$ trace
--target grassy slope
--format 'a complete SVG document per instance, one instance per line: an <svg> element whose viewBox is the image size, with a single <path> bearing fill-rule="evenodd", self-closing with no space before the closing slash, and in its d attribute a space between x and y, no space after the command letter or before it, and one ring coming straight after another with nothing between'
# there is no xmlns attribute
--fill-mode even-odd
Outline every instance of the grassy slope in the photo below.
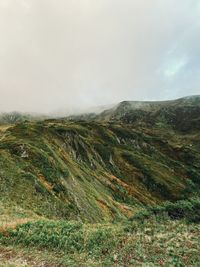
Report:
<svg viewBox="0 0 200 267"><path fill-rule="evenodd" d="M10 126L0 126L0 266L10 267L33 266L173 266L200 266L200 260L198 255L199 239L199 200L192 204L188 202L173 204L167 203L162 206L153 206L169 200L173 202L177 200L199 195L200 173L200 138L198 128L194 121L187 118L176 128L170 120L166 122L166 115L172 110L163 111L152 115L152 126L144 120L142 124L132 122L133 114L122 114L122 120L114 123L90 122L70 122L55 120L50 120L42 122L25 122ZM135 116L140 119L141 113L136 111Z"/></svg>
<svg viewBox="0 0 200 267"><path fill-rule="evenodd" d="M195 224L190 221L194 219L194 215L199 209L200 201L197 199L190 202L186 202L174 205L170 204L158 207L156 217L148 211L139 214L130 221L123 221L119 223L83 224L79 222L57 220L36 219L24 224L20 224L12 228L8 227L0 231L0 258L1 266L88 266L189 266L199 266L200 260L198 250L200 239L200 229L199 224ZM165 212L172 212L177 215L179 220L173 220ZM145 219L144 214L150 214Z"/></svg>
<svg viewBox="0 0 200 267"><path fill-rule="evenodd" d="M109 109L97 115L95 119L100 122L104 121L121 121L121 122L147 125L150 127L158 125L162 127L170 126L170 127L184 131L189 131L192 129L200 130L200 96L190 96L192 97L187 97L169 101L142 102L136 101L125 101L120 103L111 109Z"/></svg>
<svg viewBox="0 0 200 267"><path fill-rule="evenodd" d="M78 219L90 222L106 220L107 221L125 218L130 216L144 205L160 203L165 200L175 200L187 197L194 194L200 179L199 135L195 132L185 134L158 128L153 129L134 127L133 125L88 123L84 122L44 121L46 122L26 122L7 128L1 128L0 133L1 140L0 145L0 198L4 203L15 204L24 209L30 209L38 215L53 218Z"/></svg>

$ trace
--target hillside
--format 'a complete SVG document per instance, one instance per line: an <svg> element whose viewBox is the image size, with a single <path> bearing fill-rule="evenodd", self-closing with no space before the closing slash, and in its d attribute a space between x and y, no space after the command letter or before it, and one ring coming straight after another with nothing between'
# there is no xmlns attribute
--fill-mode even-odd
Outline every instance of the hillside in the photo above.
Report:
<svg viewBox="0 0 200 267"><path fill-rule="evenodd" d="M182 98L176 100L164 101L124 101L98 114L93 113L74 116L68 118L74 120L79 120L103 122L118 122L127 124L131 124L150 127L150 128L155 127L165 128L168 127L184 132L190 131L193 129L200 130L200 96L190 96Z"/></svg>
<svg viewBox="0 0 200 267"><path fill-rule="evenodd" d="M188 197L196 193L200 180L200 137L196 126L185 132L181 132L167 123L162 128L160 124L150 125L141 119L140 124L129 122L125 123L123 119L131 114L127 111L120 117L121 121L109 122L82 121L77 122L61 120L48 120L40 122L24 122L11 126L1 128L0 137L0 175L1 183L0 188L2 200L16 203L24 208L32 210L38 214L53 217L76 219L92 222L106 220L113 220L128 217L144 205L160 203L166 200L174 201ZM191 111L184 117L188 124L199 119L198 114ZM174 108L176 110L186 100L177 100L178 105L162 103L166 109ZM198 100L191 106L191 110L200 106ZM115 110L115 116L119 115L119 110ZM119 104L121 110L124 104ZM189 108L188 101L186 107ZM162 105L158 103L154 105Z"/></svg>
<svg viewBox="0 0 200 267"><path fill-rule="evenodd" d="M199 132L200 108L200 97L190 97L168 102L123 102L115 107L97 115L79 117L59 119L50 119L41 121L27 120L16 123L4 123L0 125L0 263L4 266L117 266L141 266L151 263L155 266L197 266L200 261L197 255L199 225L200 159L200 136ZM173 240L177 240L175 246Z"/></svg>

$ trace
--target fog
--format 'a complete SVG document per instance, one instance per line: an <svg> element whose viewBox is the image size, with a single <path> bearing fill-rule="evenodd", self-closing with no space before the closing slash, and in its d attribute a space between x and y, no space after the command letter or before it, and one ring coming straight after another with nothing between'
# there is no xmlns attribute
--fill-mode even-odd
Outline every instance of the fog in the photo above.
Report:
<svg viewBox="0 0 200 267"><path fill-rule="evenodd" d="M171 99L194 94L200 94L200 0L194 0L57 0L0 0L0 111L43 112L74 112L92 107L111 104L126 100L152 100Z"/></svg>

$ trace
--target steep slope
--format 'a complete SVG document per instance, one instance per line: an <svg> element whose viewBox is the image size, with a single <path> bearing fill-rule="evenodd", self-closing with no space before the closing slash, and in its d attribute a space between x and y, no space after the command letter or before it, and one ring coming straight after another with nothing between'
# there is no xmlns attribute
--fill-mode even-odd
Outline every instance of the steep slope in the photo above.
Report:
<svg viewBox="0 0 200 267"><path fill-rule="evenodd" d="M67 117L67 121L95 121L101 123L111 122L116 123L116 122L121 123L138 125L146 127L150 127L171 128L183 132L187 132L193 130L200 130L200 96L190 96L182 98L176 100L164 101L124 101L107 109L102 112L98 114L94 112L92 113L71 116Z"/></svg>
<svg viewBox="0 0 200 267"><path fill-rule="evenodd" d="M153 106L149 111L143 110L139 110L134 114L133 110L128 112L121 117L122 122L132 123L134 122L139 123L143 122L149 125L154 126L165 127L166 125L172 127L172 128L180 131L185 132L193 130L200 130L200 96L193 96L195 97L190 97L179 99L175 101L169 102L170 103L162 102L159 106L159 104Z"/></svg>
<svg viewBox="0 0 200 267"><path fill-rule="evenodd" d="M38 215L42 215L51 218L79 219L85 221L115 220L132 216L138 209L147 204L155 204L167 200L175 201L196 194L200 180L200 137L198 131L185 134L178 133L170 128L152 128L136 126L134 124L86 122L68 122L60 120L48 120L41 122L24 122L8 128L0 127L0 200L4 203L11 203L25 209L30 209Z"/></svg>
<svg viewBox="0 0 200 267"><path fill-rule="evenodd" d="M131 123L143 125L148 125L148 127L157 126L163 127L169 126L175 129L182 131L190 131L191 129L200 130L200 96L191 96L176 100L168 101L153 102L127 101L122 102L111 109L106 110L99 115L96 116L96 120L100 122L116 121L120 121L126 123Z"/></svg>

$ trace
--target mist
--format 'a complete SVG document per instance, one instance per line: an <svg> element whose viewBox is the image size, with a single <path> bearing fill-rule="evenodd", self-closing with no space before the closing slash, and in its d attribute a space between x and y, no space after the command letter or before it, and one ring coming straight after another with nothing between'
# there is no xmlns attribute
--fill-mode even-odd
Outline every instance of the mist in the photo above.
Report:
<svg viewBox="0 0 200 267"><path fill-rule="evenodd" d="M200 94L200 0L194 0L58 0L0 0L0 112L14 111L47 113L52 112L66 112L71 113L97 106L107 105L126 100L157 100L172 99L188 95Z"/></svg>

